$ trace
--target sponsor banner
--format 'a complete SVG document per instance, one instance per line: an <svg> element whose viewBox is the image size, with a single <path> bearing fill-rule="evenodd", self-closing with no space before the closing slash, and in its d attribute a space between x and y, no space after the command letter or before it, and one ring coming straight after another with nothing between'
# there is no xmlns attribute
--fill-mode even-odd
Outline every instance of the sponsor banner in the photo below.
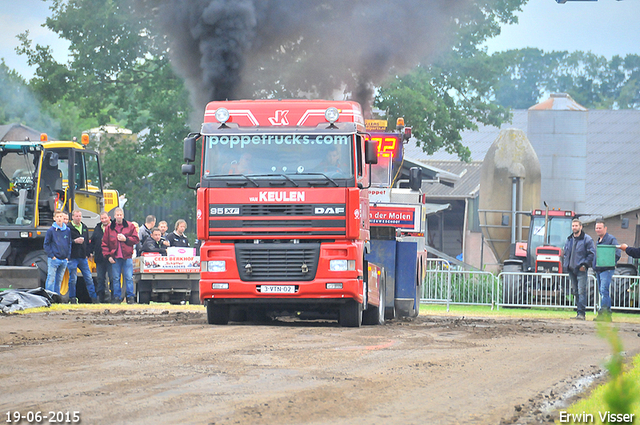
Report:
<svg viewBox="0 0 640 425"><path fill-rule="evenodd" d="M134 272L151 273L200 273L200 256L161 256L159 255L155 256L143 255L145 256L134 258Z"/></svg>
<svg viewBox="0 0 640 425"><path fill-rule="evenodd" d="M381 131L383 132L387 130L388 123L387 120L386 120L365 119L365 124L367 132L368 131Z"/></svg>
<svg viewBox="0 0 640 425"><path fill-rule="evenodd" d="M298 134L278 135L261 135L220 135L206 136L208 150L217 145L226 146L230 148L242 149L251 145L268 145L277 148L281 145L349 145L353 137L352 135L335 135L331 134L325 135L304 135Z"/></svg>
<svg viewBox="0 0 640 425"><path fill-rule="evenodd" d="M369 210L370 216L370 226L392 226L408 232L420 232L421 206L386 205L382 204L371 205Z"/></svg>

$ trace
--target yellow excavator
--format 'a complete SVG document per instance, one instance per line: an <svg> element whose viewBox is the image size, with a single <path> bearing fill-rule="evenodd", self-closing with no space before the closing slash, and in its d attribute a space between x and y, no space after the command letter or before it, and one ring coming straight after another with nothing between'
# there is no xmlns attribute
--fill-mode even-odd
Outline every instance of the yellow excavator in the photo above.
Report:
<svg viewBox="0 0 640 425"><path fill-rule="evenodd" d="M39 141L24 140L0 142L0 289L33 288L45 285L47 270L47 257L43 249L44 238L47 230L53 223L53 211L58 210L69 212L78 209L82 211L83 221L91 230L99 223L99 215L102 210L109 211L118 206L118 191L104 189L99 154L87 148L89 141L89 134L82 134L81 143L74 141L49 141L46 134L42 134ZM66 292L66 277L62 287L63 296Z"/></svg>

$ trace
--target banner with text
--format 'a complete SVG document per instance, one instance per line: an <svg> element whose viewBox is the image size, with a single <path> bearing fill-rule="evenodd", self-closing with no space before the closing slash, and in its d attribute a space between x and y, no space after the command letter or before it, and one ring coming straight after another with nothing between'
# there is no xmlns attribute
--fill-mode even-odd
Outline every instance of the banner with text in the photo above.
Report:
<svg viewBox="0 0 640 425"><path fill-rule="evenodd" d="M387 204L370 205L370 226L392 226L407 232L420 232L421 206L399 205Z"/></svg>
<svg viewBox="0 0 640 425"><path fill-rule="evenodd" d="M176 256L143 256L135 259L134 264L134 272L151 273L200 273L200 256L186 256L182 257Z"/></svg>

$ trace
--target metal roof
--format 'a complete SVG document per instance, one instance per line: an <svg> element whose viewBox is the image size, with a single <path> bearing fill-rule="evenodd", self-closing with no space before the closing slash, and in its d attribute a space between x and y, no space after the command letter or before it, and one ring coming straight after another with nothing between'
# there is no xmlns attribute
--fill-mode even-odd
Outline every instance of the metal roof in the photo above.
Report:
<svg viewBox="0 0 640 425"><path fill-rule="evenodd" d="M25 139L25 137L29 136L31 140L40 141L40 132L27 126L17 123L11 123L13 124L0 125L0 140L5 141L5 137L7 137L12 130L15 130L12 137L16 142L16 139L21 141Z"/></svg>
<svg viewBox="0 0 640 425"><path fill-rule="evenodd" d="M452 187L442 184L431 184L423 183L422 189L428 198L449 199L462 199L476 197L479 189L481 161L476 161L468 163L460 161L429 161L428 165L434 167L450 174L457 175L459 180Z"/></svg>
<svg viewBox="0 0 640 425"><path fill-rule="evenodd" d="M573 100L569 94L565 93L552 93L549 98L529 108L529 110L559 110L582 111L587 111L587 109Z"/></svg>
<svg viewBox="0 0 640 425"><path fill-rule="evenodd" d="M640 110L588 110L587 142L586 211L577 212L595 216L609 217L640 209L640 172L637 168L640 164ZM497 137L501 129L518 128L527 132L528 110L514 110L512 123L503 124L500 128L479 124L478 131L466 131L462 133L462 144L470 148L472 161L482 161L486 153ZM456 155L443 152L437 152L430 156L414 145L405 147L405 156L412 159L456 174L456 168L444 166L445 162L458 163L462 167L470 165L460 161ZM479 166L477 175L463 176L459 185L464 185L462 192L470 191L474 183L480 185ZM447 188L434 187L434 191ZM427 196L435 196L429 192Z"/></svg>

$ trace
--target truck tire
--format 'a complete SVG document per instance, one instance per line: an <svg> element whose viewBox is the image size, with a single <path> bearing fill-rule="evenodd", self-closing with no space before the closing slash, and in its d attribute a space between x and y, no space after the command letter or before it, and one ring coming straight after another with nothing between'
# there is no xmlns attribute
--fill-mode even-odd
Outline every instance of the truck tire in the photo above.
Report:
<svg viewBox="0 0 640 425"><path fill-rule="evenodd" d="M362 323L363 311L362 304L354 300L348 300L346 303L341 305L339 315L339 324L343 327L360 327Z"/></svg>
<svg viewBox="0 0 640 425"><path fill-rule="evenodd" d="M189 299L189 304L192 305L200 305L199 292L197 291L191 291Z"/></svg>
<svg viewBox="0 0 640 425"><path fill-rule="evenodd" d="M621 307L635 307L634 303L631 298L631 280L626 278L618 278L611 281L610 295L612 302L612 306ZM635 268L632 264L617 264L615 271L615 275L626 276L635 276L637 272Z"/></svg>
<svg viewBox="0 0 640 425"><path fill-rule="evenodd" d="M505 304L522 304L524 299L524 292L525 292L523 276L515 275L503 275L503 291L502 302ZM512 264L506 263L503 267L503 272L522 273L522 267L518 264Z"/></svg>
<svg viewBox="0 0 640 425"><path fill-rule="evenodd" d="M365 325L383 325L385 321L385 301L386 279L386 272L383 267L381 272L380 279L379 299L378 300L379 306L369 305L368 308L363 312L362 323Z"/></svg>
<svg viewBox="0 0 640 425"><path fill-rule="evenodd" d="M21 266L30 266L33 264L35 264L39 270L40 274L40 284L43 289L46 283L48 268L48 259L47 255L44 250L38 250L26 254L22 262Z"/></svg>
<svg viewBox="0 0 640 425"><path fill-rule="evenodd" d="M151 292L149 291L142 291L138 292L138 303L141 304L150 304L151 298Z"/></svg>
<svg viewBox="0 0 640 425"><path fill-rule="evenodd" d="M214 304L210 299L207 303L207 319L209 324L226 325L229 321L229 306L225 304Z"/></svg>

